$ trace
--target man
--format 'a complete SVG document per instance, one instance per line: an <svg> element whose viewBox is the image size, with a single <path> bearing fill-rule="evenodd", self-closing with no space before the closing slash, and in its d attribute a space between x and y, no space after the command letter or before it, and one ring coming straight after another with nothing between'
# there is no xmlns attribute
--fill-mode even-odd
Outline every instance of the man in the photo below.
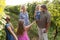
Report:
<svg viewBox="0 0 60 40"><path fill-rule="evenodd" d="M41 12L40 13L40 17L39 21L36 22L38 26L39 39L40 40L48 40L47 33L48 28L50 24L50 16L51 16L47 9L46 5L41 5L40 8Z"/></svg>
<svg viewBox="0 0 60 40"><path fill-rule="evenodd" d="M23 5L22 7L21 5L21 10L23 11L20 11L19 18L19 20L23 20L24 22L25 27L26 26L29 25L29 16L27 11L26 12L27 9L25 8L27 7Z"/></svg>

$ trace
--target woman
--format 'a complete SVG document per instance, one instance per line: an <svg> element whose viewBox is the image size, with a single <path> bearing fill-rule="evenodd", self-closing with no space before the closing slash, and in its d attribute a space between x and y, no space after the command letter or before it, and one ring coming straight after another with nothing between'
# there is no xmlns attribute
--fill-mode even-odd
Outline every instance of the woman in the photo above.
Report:
<svg viewBox="0 0 60 40"><path fill-rule="evenodd" d="M10 23L10 17L8 15L5 20L6 20L5 30L6 34L6 40L18 40L16 35L15 34L13 30L13 28Z"/></svg>
<svg viewBox="0 0 60 40"><path fill-rule="evenodd" d="M27 10L26 12L26 8L23 4L23 6L21 6L21 12L20 10L19 21L21 18L24 22L24 24L25 26L29 25L29 18Z"/></svg>

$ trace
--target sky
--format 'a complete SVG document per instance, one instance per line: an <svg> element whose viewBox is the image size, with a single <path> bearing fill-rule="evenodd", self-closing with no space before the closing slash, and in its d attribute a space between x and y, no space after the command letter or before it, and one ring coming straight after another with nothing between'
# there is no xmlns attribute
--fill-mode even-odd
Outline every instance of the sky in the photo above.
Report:
<svg viewBox="0 0 60 40"><path fill-rule="evenodd" d="M42 2L42 0L6 0L6 5L21 5L26 3L30 3L38 1L36 2ZM51 1L53 0L49 0Z"/></svg>

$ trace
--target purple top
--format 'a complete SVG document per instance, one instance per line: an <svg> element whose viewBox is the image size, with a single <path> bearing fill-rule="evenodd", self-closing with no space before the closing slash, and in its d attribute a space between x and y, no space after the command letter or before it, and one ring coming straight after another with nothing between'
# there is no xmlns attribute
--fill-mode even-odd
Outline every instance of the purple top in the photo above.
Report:
<svg viewBox="0 0 60 40"><path fill-rule="evenodd" d="M22 13L24 12L20 12L19 19L20 20L21 18L24 22L25 27L26 26L29 25L29 19L28 12Z"/></svg>
<svg viewBox="0 0 60 40"><path fill-rule="evenodd" d="M20 35L18 36L18 40L30 40L28 36L27 31L24 31L23 35Z"/></svg>

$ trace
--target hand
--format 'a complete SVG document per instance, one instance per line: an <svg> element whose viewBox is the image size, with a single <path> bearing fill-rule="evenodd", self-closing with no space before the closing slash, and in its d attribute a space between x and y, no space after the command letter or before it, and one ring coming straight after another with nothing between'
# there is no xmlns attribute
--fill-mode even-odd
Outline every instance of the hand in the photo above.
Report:
<svg viewBox="0 0 60 40"><path fill-rule="evenodd" d="M47 29L43 31L45 32L43 33L47 33Z"/></svg>
<svg viewBox="0 0 60 40"><path fill-rule="evenodd" d="M31 22L34 23L35 23L35 21Z"/></svg>
<svg viewBox="0 0 60 40"><path fill-rule="evenodd" d="M43 31L41 32L46 33L47 31L47 29L45 28L41 30Z"/></svg>
<svg viewBox="0 0 60 40"><path fill-rule="evenodd" d="M16 38L15 36L15 40L18 40L17 36Z"/></svg>
<svg viewBox="0 0 60 40"><path fill-rule="evenodd" d="M18 40L18 38L15 39Z"/></svg>

